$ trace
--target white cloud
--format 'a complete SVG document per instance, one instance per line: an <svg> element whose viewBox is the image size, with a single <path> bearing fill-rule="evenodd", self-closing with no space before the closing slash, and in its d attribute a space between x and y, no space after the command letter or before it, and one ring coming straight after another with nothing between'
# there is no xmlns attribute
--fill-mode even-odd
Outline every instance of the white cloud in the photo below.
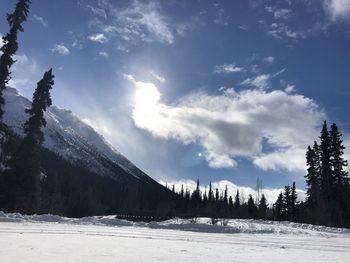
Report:
<svg viewBox="0 0 350 263"><path fill-rule="evenodd" d="M214 67L214 73L220 73L227 74L239 72L243 70L243 68L239 67L238 67L234 64L224 64L222 65L218 65Z"/></svg>
<svg viewBox="0 0 350 263"><path fill-rule="evenodd" d="M214 192L218 189L220 193L225 191L226 185L228 190L228 195L234 198L238 190L240 194L241 202L247 202L250 193L256 201L258 194L257 190L250 187L239 186L227 180L223 180L221 181L212 182L212 188ZM162 180L160 183L165 186L166 185L171 189L174 184L176 192L181 192L181 186L183 185L185 191L186 188L192 192L196 189L196 182L192 180L186 180L170 181L166 182ZM264 194L266 198L269 205L271 205L276 202L279 194L284 189L280 188L274 189L267 188L263 188L260 194ZM303 190L297 189L298 200L302 201L305 200L306 195ZM203 195L206 190L208 195L209 186L204 186L200 185L200 189Z"/></svg>
<svg viewBox="0 0 350 263"><path fill-rule="evenodd" d="M288 93L292 93L296 91L295 88L295 86L293 85L289 85L291 84L287 85L286 89L285 87L285 92Z"/></svg>
<svg viewBox="0 0 350 263"><path fill-rule="evenodd" d="M103 57L107 57L110 55L108 53L104 51L100 51L98 54Z"/></svg>
<svg viewBox="0 0 350 263"><path fill-rule="evenodd" d="M47 26L48 28L48 23L44 18L39 16L35 14L34 14L32 19L37 22L41 24L42 26L46 28Z"/></svg>
<svg viewBox="0 0 350 263"><path fill-rule="evenodd" d="M277 39L283 39L285 38L295 40L301 39L305 39L307 34L307 33L311 33L307 31L294 31L287 25L283 23L272 23L269 27L267 34L272 36Z"/></svg>
<svg viewBox="0 0 350 263"><path fill-rule="evenodd" d="M275 59L273 56L269 56L264 58L263 57L263 61L270 64L274 63Z"/></svg>
<svg viewBox="0 0 350 263"><path fill-rule="evenodd" d="M42 71L35 59L24 54L19 53L13 58L17 61L13 65L11 69L12 75L9 85L10 86L15 88L21 92L26 93L26 91L34 89L36 87L36 83L42 76Z"/></svg>
<svg viewBox="0 0 350 263"><path fill-rule="evenodd" d="M262 89L250 89L237 92L233 91L227 92L223 89L220 95L211 95L204 92L196 92L182 98L176 103L168 105L161 101L161 94L156 86L152 83L147 83L135 80L133 76L127 74L126 78L136 87L134 105L132 115L135 125L139 128L149 132L156 137L166 139L175 139L184 144L199 144L205 149L204 154L210 167L235 167L237 157L244 157L262 169L301 171L305 168L304 159L304 153L307 146L318 136L319 130L318 126L326 116L312 100L301 95L289 94L284 91L278 90L268 92Z"/></svg>
<svg viewBox="0 0 350 263"><path fill-rule="evenodd" d="M50 49L53 53L57 53L63 55L67 55L71 52L70 51L63 43L59 44L55 44L55 46L51 49Z"/></svg>
<svg viewBox="0 0 350 263"><path fill-rule="evenodd" d="M150 71L151 76L161 83L165 83L166 81L166 79L162 76L161 76L158 74L152 71Z"/></svg>
<svg viewBox="0 0 350 263"><path fill-rule="evenodd" d="M324 4L325 10L328 14L329 15L331 20L333 21L342 20L349 20L350 18L350 1L348 0L324 0Z"/></svg>
<svg viewBox="0 0 350 263"><path fill-rule="evenodd" d="M242 85L248 85L257 87L261 89L264 89L268 87L269 86L269 82L271 78L271 75L269 74L263 74L259 75L254 78L248 78L241 82Z"/></svg>
<svg viewBox="0 0 350 263"><path fill-rule="evenodd" d="M92 35L88 37L88 39L94 42L97 42L102 44L107 42L108 40L106 36L102 33L98 33L93 35Z"/></svg>
<svg viewBox="0 0 350 263"><path fill-rule="evenodd" d="M87 5L87 8L95 15L101 17L105 19L107 19L107 14L105 10L101 8L90 6L92 5Z"/></svg>
<svg viewBox="0 0 350 263"><path fill-rule="evenodd" d="M180 23L182 22L172 20L162 12L162 8L161 1L142 1L134 0L125 5L116 4L112 2L106 2L102 4L98 2L99 7L96 9L103 9L106 14L108 14L108 21L102 20L97 17L91 22L92 26L96 27L103 32L109 38L118 38L118 45L124 45L136 44L142 42L157 42L169 44L174 43L176 35L181 36L192 29L192 25L188 23ZM91 6L87 8L93 10Z"/></svg>
<svg viewBox="0 0 350 263"><path fill-rule="evenodd" d="M292 11L289 9L276 9L274 12L274 18L279 19L288 19L291 15Z"/></svg>

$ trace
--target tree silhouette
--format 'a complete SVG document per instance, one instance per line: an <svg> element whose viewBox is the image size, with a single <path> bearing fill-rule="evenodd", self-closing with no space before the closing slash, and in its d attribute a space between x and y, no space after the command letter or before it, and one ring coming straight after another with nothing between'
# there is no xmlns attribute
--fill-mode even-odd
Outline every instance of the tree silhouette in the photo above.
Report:
<svg viewBox="0 0 350 263"><path fill-rule="evenodd" d="M47 124L43 114L52 103L50 95L50 91L54 83L54 77L52 74L52 68L49 71L45 73L42 79L38 82L37 87L33 95L32 108L25 111L29 114L29 119L25 122L24 129L24 133L25 135L19 148L9 162L12 177L16 179L14 186L16 196L13 210L25 213L29 213L37 211L39 205L40 189L40 179L41 175L40 162L40 146L44 139L43 133L40 129Z"/></svg>
<svg viewBox="0 0 350 263"><path fill-rule="evenodd" d="M1 48L2 54L0 58L0 121L2 121L4 111L3 107L5 103L3 96L3 91L5 90L6 86L11 78L10 75L10 70L11 66L15 63L14 56L18 49L17 37L18 31L23 32L24 30L22 26L22 22L26 21L29 9L30 0L19 0L16 5L15 10L12 14L7 14L7 20L10 27L9 31L3 38L4 45Z"/></svg>

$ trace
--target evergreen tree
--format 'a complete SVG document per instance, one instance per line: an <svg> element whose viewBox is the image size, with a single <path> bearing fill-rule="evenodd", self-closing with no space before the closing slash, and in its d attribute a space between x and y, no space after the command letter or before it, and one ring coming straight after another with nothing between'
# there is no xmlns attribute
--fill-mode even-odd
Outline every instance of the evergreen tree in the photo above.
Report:
<svg viewBox="0 0 350 263"><path fill-rule="evenodd" d="M241 206L240 201L239 191L238 188L235 196L234 208L238 210L240 207Z"/></svg>
<svg viewBox="0 0 350 263"><path fill-rule="evenodd" d="M326 206L330 200L331 194L332 185L333 183L332 176L331 159L330 138L328 130L327 122L325 120L323 126L321 133L320 140L321 140L320 149L321 172L321 187L323 195L324 200L326 203Z"/></svg>
<svg viewBox="0 0 350 263"><path fill-rule="evenodd" d="M291 200L290 199L291 205L291 219L294 223L296 220L296 211L297 203L297 199L298 195L297 197L295 182L293 182L291 190L290 198Z"/></svg>
<svg viewBox="0 0 350 263"><path fill-rule="evenodd" d="M289 185L288 185L284 187L283 202L283 210L284 218L288 220L291 220L291 189Z"/></svg>
<svg viewBox="0 0 350 263"><path fill-rule="evenodd" d="M247 204L248 208L249 219L250 218L254 218L252 219L256 218L256 209L257 211L256 207L255 202L252 195L250 193Z"/></svg>
<svg viewBox="0 0 350 263"><path fill-rule="evenodd" d="M306 155L307 173L308 174L304 177L306 178L307 190L307 203L310 209L314 212L317 206L319 201L320 189L321 178L320 177L320 164L319 147L316 141L315 140L314 145L312 149L309 145Z"/></svg>
<svg viewBox="0 0 350 263"><path fill-rule="evenodd" d="M213 193L211 181L210 182L209 187L208 198L209 202L213 201Z"/></svg>
<svg viewBox="0 0 350 263"><path fill-rule="evenodd" d="M332 170L332 180L333 184L332 187L330 204L331 206L332 219L333 223L342 225L345 219L344 216L349 205L347 202L349 202L349 181L348 172L344 168L348 166L348 162L343 158L345 148L341 139L342 135L339 130L336 124L333 123L330 130L330 150Z"/></svg>
<svg viewBox="0 0 350 263"><path fill-rule="evenodd" d="M13 178L15 178L14 187L14 203L12 209L19 212L26 213L32 213L37 211L39 205L40 187L40 178L41 174L40 163L40 146L44 140L44 136L41 128L47 124L43 114L52 103L50 95L50 91L54 83L54 77L52 74L52 69L50 69L38 83L35 91L33 95L32 108L25 111L30 115L24 126L24 138L18 150L9 162L10 172Z"/></svg>
<svg viewBox="0 0 350 263"><path fill-rule="evenodd" d="M266 219L267 210L268 206L267 207L267 202L266 198L264 194L262 194L261 199L260 199L258 208L259 214L259 218L264 219Z"/></svg>
<svg viewBox="0 0 350 263"><path fill-rule="evenodd" d="M184 188L182 183L181 188L180 195L181 197L185 197L184 192Z"/></svg>
<svg viewBox="0 0 350 263"><path fill-rule="evenodd" d="M331 164L333 168L332 173L332 180L334 184L335 188L334 190L337 190L337 187L343 185L347 185L349 182L348 172L343 169L348 166L348 162L343 158L345 147L344 147L342 139L341 140L342 135L339 130L336 124L334 123L333 123L330 130L330 144L331 160Z"/></svg>
<svg viewBox="0 0 350 263"><path fill-rule="evenodd" d="M5 90L6 86L11 78L10 75L10 70L11 66L16 62L13 57L17 51L18 47L17 38L18 31L23 32L24 30L22 26L22 22L26 21L29 9L30 0L19 0L16 5L15 10L12 14L7 14L7 20L10 27L9 31L3 38L3 42L4 44L1 48L2 54L0 58L0 120L1 122L4 112L3 107L5 103L3 96L3 91Z"/></svg>
<svg viewBox="0 0 350 263"><path fill-rule="evenodd" d="M283 208L284 204L283 199L283 194L281 191L280 193L277 200L276 199L276 203L274 205L274 210L273 208L274 214L274 218L279 221L283 220Z"/></svg>

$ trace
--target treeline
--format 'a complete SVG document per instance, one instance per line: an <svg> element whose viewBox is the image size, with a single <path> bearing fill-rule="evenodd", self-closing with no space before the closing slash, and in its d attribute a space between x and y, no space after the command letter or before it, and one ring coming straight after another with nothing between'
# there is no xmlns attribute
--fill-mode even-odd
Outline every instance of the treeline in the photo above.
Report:
<svg viewBox="0 0 350 263"><path fill-rule="evenodd" d="M176 215L180 215L182 217L194 218L199 217L210 217L214 222L220 219L236 218L255 219L273 219L272 214L272 209L268 207L267 199L263 193L259 199L254 201L254 197L249 193L248 198L245 202L245 197L241 195L238 189L234 197L228 195L228 191L227 187L222 191L216 188L215 191L212 187L212 184L210 183L208 191L201 192L199 181L198 179L196 188L192 193L182 185L180 191L175 191L175 185L172 186L172 192L179 197L178 199Z"/></svg>

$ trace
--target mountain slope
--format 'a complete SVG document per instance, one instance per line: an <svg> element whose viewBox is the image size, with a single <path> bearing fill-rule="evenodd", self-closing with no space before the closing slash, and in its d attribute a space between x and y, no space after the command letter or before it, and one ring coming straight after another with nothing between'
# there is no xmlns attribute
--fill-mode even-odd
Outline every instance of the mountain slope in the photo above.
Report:
<svg viewBox="0 0 350 263"><path fill-rule="evenodd" d="M134 165L126 158L105 141L103 137L99 134L91 127L78 118L75 114L68 110L61 109L56 107L50 107L45 114L47 125L43 130L45 138L43 146L49 149L70 162L75 165L83 166L92 172L105 176L111 177L118 181L133 180L139 180L154 181ZM20 135L23 135L23 124L29 116L25 113L25 109L30 107L31 101L20 95L16 89L11 88L7 88L4 93L6 104L5 109L4 122ZM127 178L126 173L130 176L135 178ZM120 172L121 169L126 172Z"/></svg>

